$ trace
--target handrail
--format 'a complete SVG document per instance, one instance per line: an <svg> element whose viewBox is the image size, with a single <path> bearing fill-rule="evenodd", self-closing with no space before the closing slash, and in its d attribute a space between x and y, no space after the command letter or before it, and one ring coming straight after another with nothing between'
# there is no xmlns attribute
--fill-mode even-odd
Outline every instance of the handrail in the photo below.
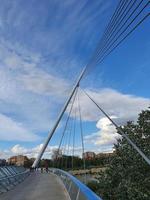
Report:
<svg viewBox="0 0 150 200"><path fill-rule="evenodd" d="M24 167L8 166L4 166L0 167L0 172L1 170L0 177L0 193L1 193L5 192L9 190L16 185L21 182L30 174L30 170L24 168Z"/></svg>
<svg viewBox="0 0 150 200"><path fill-rule="evenodd" d="M81 182L76 178L67 172L57 168L50 168L49 171L55 174L60 178L61 178L62 181L66 188L69 194L70 192L71 188L73 182L76 187L77 187L76 192L76 200L80 200L80 196L82 196L82 200L84 198L86 200L102 200L101 198L96 195L93 191L84 184ZM67 182L69 182L69 185L67 185ZM70 198L72 199L70 193L69 196L70 194Z"/></svg>
<svg viewBox="0 0 150 200"><path fill-rule="evenodd" d="M2 178L0 178L0 181L11 178L15 177L20 175L29 173L29 170L25 170L24 172L20 172L16 174L7 176Z"/></svg>

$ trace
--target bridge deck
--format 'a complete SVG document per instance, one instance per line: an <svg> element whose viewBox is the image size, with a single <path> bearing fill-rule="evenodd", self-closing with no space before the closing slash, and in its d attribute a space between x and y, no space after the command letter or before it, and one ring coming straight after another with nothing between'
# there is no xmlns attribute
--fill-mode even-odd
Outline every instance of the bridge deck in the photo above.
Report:
<svg viewBox="0 0 150 200"><path fill-rule="evenodd" d="M11 190L7 192L0 195L0 200L68 200L69 198L67 193L64 187L60 181L55 175L51 174L41 173L38 172L31 174L25 181L16 186Z"/></svg>

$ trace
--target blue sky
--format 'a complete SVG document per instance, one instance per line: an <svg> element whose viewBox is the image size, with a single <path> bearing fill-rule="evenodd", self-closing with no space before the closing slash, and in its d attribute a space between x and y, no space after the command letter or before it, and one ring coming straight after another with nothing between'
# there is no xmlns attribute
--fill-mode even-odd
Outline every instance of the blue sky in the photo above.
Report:
<svg viewBox="0 0 150 200"><path fill-rule="evenodd" d="M42 1L28 0L14 0L16 1L2 0L0 10L0 122L0 153L1 157L7 157L14 154L22 153L32 156L36 155L48 132L51 128L75 80L79 74L83 66L87 64L115 8L118 1L108 1L100 0L94 1L82 0L78 2L74 0L67 0L63 1L57 0L46 0ZM136 120L138 112L148 107L150 100L149 86L150 84L149 76L150 72L149 64L150 40L149 42L150 22L147 20L115 51L102 63L94 67L81 83L81 87L85 88L109 114L115 118L120 125L128 120ZM85 140L87 149L98 151L110 151L117 136L113 127L102 114L100 114L87 98L80 92ZM49 155L52 148L57 146L63 126L65 115L60 125L47 150L47 155ZM77 141L77 152L81 144Z"/></svg>

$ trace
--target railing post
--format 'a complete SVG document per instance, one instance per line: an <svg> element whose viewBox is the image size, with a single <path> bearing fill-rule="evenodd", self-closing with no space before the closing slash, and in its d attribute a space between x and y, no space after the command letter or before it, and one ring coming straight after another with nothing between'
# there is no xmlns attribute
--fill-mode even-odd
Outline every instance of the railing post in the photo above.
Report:
<svg viewBox="0 0 150 200"><path fill-rule="evenodd" d="M29 173L29 171L24 169L25 170L21 172L19 169L18 172L13 170L12 172L11 167L9 168L8 166L5 171L5 168L0 168L0 172L1 170L2 172L1 174L5 176L0 177L0 184L1 186L0 193L3 193L4 192L3 189L7 191L11 189L11 188L25 179L25 178Z"/></svg>
<svg viewBox="0 0 150 200"><path fill-rule="evenodd" d="M68 179L66 175L65 187L67 186L67 181Z"/></svg>
<svg viewBox="0 0 150 200"><path fill-rule="evenodd" d="M68 193L70 192L72 185L72 180L69 186Z"/></svg>
<svg viewBox="0 0 150 200"><path fill-rule="evenodd" d="M80 188L79 188L77 193L76 200L78 200L80 192Z"/></svg>
<svg viewBox="0 0 150 200"><path fill-rule="evenodd" d="M62 177L62 181L66 190L67 190L68 194L70 197L70 199L79 200L82 198L82 199L95 200L103 200L99 197L83 183L79 181L76 177L72 176L71 174L67 172L57 168L58 169L54 169L53 172L54 173L61 179Z"/></svg>

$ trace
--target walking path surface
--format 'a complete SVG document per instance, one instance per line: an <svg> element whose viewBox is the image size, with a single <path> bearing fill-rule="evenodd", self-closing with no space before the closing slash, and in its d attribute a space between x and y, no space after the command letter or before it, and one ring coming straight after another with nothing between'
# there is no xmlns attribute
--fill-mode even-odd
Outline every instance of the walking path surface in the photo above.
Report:
<svg viewBox="0 0 150 200"><path fill-rule="evenodd" d="M0 195L0 200L69 200L69 197L63 185L60 181L58 177L56 175L50 174L45 173L35 172L28 177L21 183L16 186L11 190L7 192Z"/></svg>

